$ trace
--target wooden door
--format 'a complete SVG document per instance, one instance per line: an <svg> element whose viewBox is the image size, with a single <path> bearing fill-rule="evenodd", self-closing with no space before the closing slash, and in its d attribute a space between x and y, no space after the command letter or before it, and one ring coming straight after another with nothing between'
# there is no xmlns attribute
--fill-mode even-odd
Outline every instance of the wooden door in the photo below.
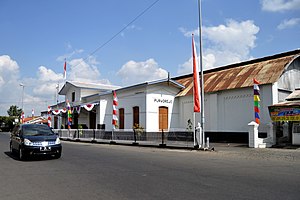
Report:
<svg viewBox="0 0 300 200"><path fill-rule="evenodd" d="M159 130L168 130L168 107L162 107L164 106L160 107L159 108Z"/></svg>

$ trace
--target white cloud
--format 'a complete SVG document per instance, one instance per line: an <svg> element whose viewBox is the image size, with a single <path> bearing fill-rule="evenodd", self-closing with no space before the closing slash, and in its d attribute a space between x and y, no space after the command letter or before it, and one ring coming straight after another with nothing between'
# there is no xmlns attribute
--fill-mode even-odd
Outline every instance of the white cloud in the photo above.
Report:
<svg viewBox="0 0 300 200"><path fill-rule="evenodd" d="M293 18L291 19L282 21L277 27L280 31L281 30L293 27L298 25L299 23L300 25L300 18Z"/></svg>
<svg viewBox="0 0 300 200"><path fill-rule="evenodd" d="M123 31L119 34L123 37L125 37L125 32L132 31L138 31L142 30L142 28L137 26L133 24L128 26L123 30L125 31Z"/></svg>
<svg viewBox="0 0 300 200"><path fill-rule="evenodd" d="M179 31L183 33L185 37L190 37L193 35L191 34L198 35L199 37L199 33L198 29L190 31L187 31L185 28L181 27L180 26Z"/></svg>
<svg viewBox="0 0 300 200"><path fill-rule="evenodd" d="M19 74L19 67L16 61L12 60L9 55L4 55L0 56L0 91L3 85L8 84L14 82L17 78Z"/></svg>
<svg viewBox="0 0 300 200"><path fill-rule="evenodd" d="M259 31L259 27L256 26L253 21L249 20L240 22L240 23L234 20L228 20L226 25L221 25L214 27L203 27L203 37L211 42L213 49L218 49L222 51L226 50L235 54L242 58L244 58L248 56L250 49L254 48L255 46L256 35Z"/></svg>
<svg viewBox="0 0 300 200"><path fill-rule="evenodd" d="M78 59L74 59L69 62L67 67L71 68L69 70L67 69L67 79L69 80L84 81L89 82L98 81L100 76L100 73L96 66L93 64L96 64L96 60L92 59L87 60L87 63L84 59L80 58Z"/></svg>
<svg viewBox="0 0 300 200"><path fill-rule="evenodd" d="M63 76L62 74L58 74L54 72L54 71L43 66L40 66L39 68L38 75L38 79L43 82L47 82L50 81L55 82L59 82L63 80Z"/></svg>
<svg viewBox="0 0 300 200"><path fill-rule="evenodd" d="M233 20L228 20L225 25L223 24L218 26L206 27L202 27L203 33L203 43L207 45L203 47L203 65L204 69L207 69L237 62L251 58L249 51L255 47L256 34L259 32L259 27L255 25L253 21L249 20L240 22ZM191 73L192 71L192 63L190 57L190 60L179 66L178 74ZM181 28L180 32L181 30L185 36L190 37L192 32L198 36L198 31L187 31Z"/></svg>
<svg viewBox="0 0 300 200"><path fill-rule="evenodd" d="M166 78L168 76L168 72L160 67L159 67L157 62L153 59L148 59L147 61L141 62L129 61L125 64L122 67L117 73L118 76L121 77L123 84L128 85L133 84L160 79Z"/></svg>
<svg viewBox="0 0 300 200"><path fill-rule="evenodd" d="M34 109L36 115L40 115L40 111L46 111L48 105L52 105L56 103L57 90L56 89L57 84L59 84L61 89L64 81L62 73L57 73L51 69L44 66L40 66L36 74L28 78L20 79L20 68L17 62L7 55L0 55L0 115L7 115L8 108L12 105L17 105L20 109L22 106L22 96L24 95L23 101L25 116L31 116L31 110ZM107 84L111 84L108 79L99 80L100 73L96 67L99 63L92 55L88 59L84 60L82 58L78 59L74 59L67 63L67 79L71 80L93 82ZM24 94L23 91L23 87L19 86L20 83L24 84ZM59 100L64 100L62 96Z"/></svg>
<svg viewBox="0 0 300 200"><path fill-rule="evenodd" d="M262 0L261 2L262 6L262 10L273 12L282 12L290 10L296 10L300 9L300 0Z"/></svg>
<svg viewBox="0 0 300 200"><path fill-rule="evenodd" d="M69 59L76 55L78 55L82 53L83 52L85 51L82 49L76 49L74 50L73 50L69 53L67 53L61 56L57 57L57 58L56 60L60 62L64 61L65 59ZM69 44L68 48L72 48Z"/></svg>
<svg viewBox="0 0 300 200"><path fill-rule="evenodd" d="M179 66L179 68L177 72L180 75L192 73L193 70L192 65L193 65L192 60L192 56L190 59L183 64ZM208 69L213 68L216 62L216 58L214 54L208 54L203 56L203 63L204 63L203 67L204 69ZM197 58L199 62L199 55Z"/></svg>
<svg viewBox="0 0 300 200"><path fill-rule="evenodd" d="M43 82L34 87L33 91L34 95L38 95L40 97L44 97L46 99L52 100L51 105L54 101L53 100L57 92L56 87L58 83L56 82Z"/></svg>
<svg viewBox="0 0 300 200"><path fill-rule="evenodd" d="M21 106L21 99L20 92L22 91L19 85L19 68L18 63L9 56L7 55L1 55L0 58L0 115L7 115L7 111L11 105L14 105Z"/></svg>

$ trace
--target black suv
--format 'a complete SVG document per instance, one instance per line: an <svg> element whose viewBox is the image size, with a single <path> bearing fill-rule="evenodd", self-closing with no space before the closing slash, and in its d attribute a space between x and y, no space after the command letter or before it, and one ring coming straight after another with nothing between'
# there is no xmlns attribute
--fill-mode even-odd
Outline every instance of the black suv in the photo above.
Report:
<svg viewBox="0 0 300 200"><path fill-rule="evenodd" d="M21 124L16 126L13 130L11 134L10 141L10 148L11 152L18 152L19 158L20 160L24 160L27 156L36 155L54 155L56 159L61 157L62 150L62 146L59 138L47 125L43 124Z"/></svg>

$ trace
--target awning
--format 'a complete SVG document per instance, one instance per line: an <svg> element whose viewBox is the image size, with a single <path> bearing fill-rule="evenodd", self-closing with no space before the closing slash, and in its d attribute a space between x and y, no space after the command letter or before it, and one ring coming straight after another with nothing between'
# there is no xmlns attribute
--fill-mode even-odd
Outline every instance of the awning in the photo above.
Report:
<svg viewBox="0 0 300 200"><path fill-rule="evenodd" d="M270 117L272 121L300 121L300 101L287 101L276 104L272 105L273 106L268 106Z"/></svg>

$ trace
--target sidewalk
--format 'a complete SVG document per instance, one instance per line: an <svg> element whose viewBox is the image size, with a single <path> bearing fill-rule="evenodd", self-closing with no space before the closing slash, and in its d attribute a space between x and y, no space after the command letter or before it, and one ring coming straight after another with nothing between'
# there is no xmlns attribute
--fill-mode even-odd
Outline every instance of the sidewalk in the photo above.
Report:
<svg viewBox="0 0 300 200"><path fill-rule="evenodd" d="M255 159L271 160L286 161L295 161L300 162L300 146L279 146L272 148L249 148L248 144L242 143L210 143L209 152L216 153L216 155L225 156L230 156L238 158ZM144 141L137 141L137 143L133 143L133 141L129 140L117 140L113 141L109 140L102 140L100 139L94 140L86 138L72 140L64 138L65 141L82 142L102 144L121 145L131 146L146 147L156 148L175 149L188 150L192 151L205 152L202 150L198 150L193 148L193 143L187 145L185 141L181 146L178 142L174 145L170 143L166 145L162 145L154 142Z"/></svg>
<svg viewBox="0 0 300 200"><path fill-rule="evenodd" d="M261 159L268 160L289 161L295 161L300 162L300 146L283 146L268 148L249 148L247 144L229 143L213 143L209 146L214 147L215 151L225 156L230 156L243 157L249 159Z"/></svg>

